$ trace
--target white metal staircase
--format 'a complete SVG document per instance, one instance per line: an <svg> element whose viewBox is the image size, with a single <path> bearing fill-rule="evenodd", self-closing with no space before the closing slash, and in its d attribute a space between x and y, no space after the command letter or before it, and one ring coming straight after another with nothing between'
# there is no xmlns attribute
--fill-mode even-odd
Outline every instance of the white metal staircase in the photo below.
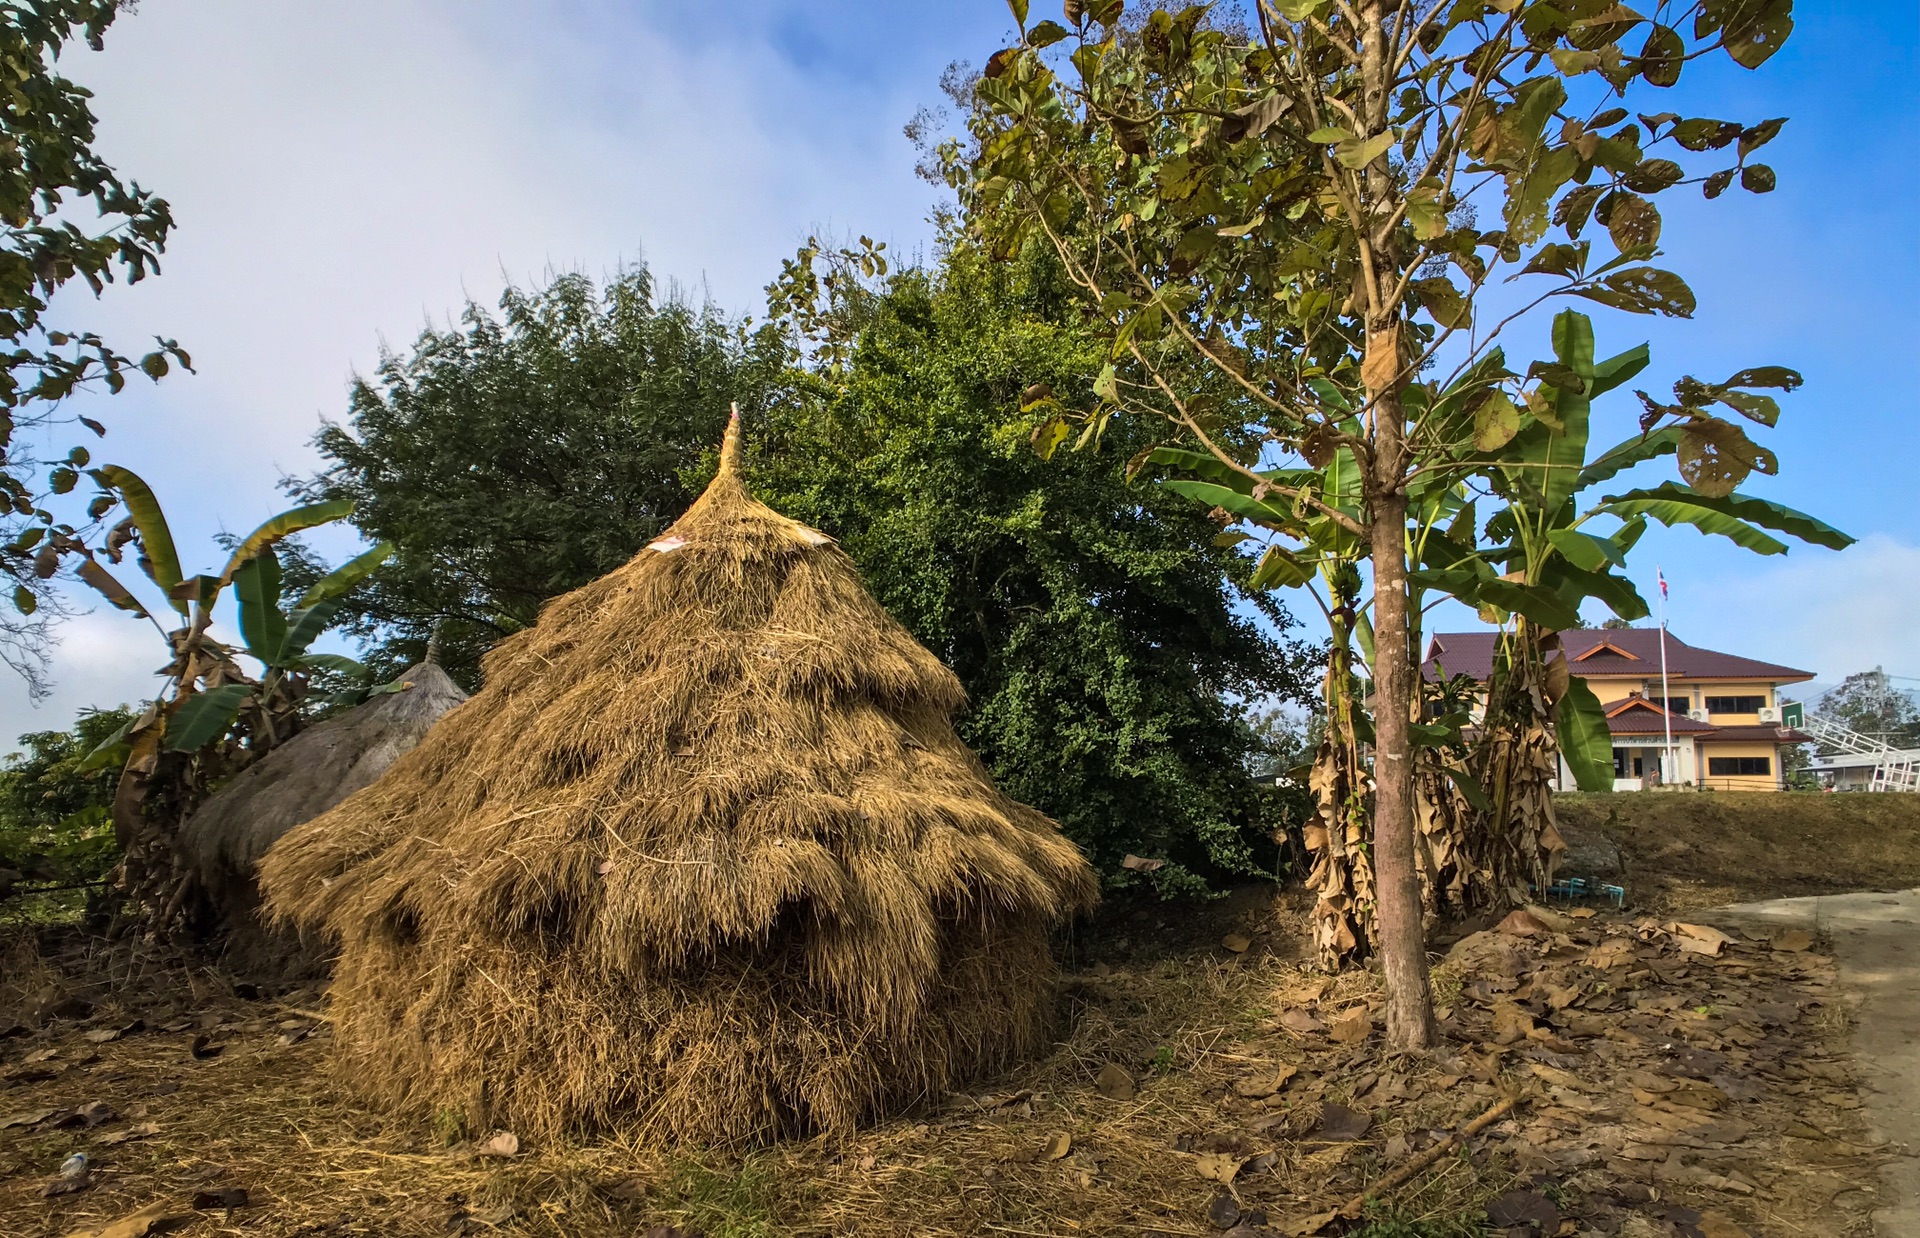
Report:
<svg viewBox="0 0 1920 1238"><path fill-rule="evenodd" d="M1920 749L1897 749L1879 739L1859 733L1835 721L1815 715L1806 715L1798 728L1825 746L1857 758L1870 758L1872 765L1868 791L1920 792ZM1841 760L1834 756L1822 754L1811 759L1813 769L1830 771L1838 767L1858 768L1867 763L1860 760Z"/></svg>

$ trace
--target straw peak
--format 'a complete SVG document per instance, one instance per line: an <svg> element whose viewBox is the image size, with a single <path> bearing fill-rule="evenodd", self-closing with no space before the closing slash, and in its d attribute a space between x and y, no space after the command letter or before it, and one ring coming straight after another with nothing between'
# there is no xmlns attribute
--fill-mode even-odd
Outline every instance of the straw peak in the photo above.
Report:
<svg viewBox="0 0 1920 1238"><path fill-rule="evenodd" d="M737 402L732 404L729 419L721 448L719 470L720 474L737 474L739 470L741 429Z"/></svg>

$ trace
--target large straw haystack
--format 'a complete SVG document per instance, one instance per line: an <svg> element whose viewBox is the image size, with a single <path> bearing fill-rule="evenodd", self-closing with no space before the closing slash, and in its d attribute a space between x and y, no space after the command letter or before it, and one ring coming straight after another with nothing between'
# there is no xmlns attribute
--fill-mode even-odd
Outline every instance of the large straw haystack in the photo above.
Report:
<svg viewBox="0 0 1920 1238"><path fill-rule="evenodd" d="M552 602L537 623L487 655L484 688L373 786L283 838L260 867L272 911L339 939L333 1007L342 1078L375 1101L422 1113L458 1106L476 1128L499 1125L536 1136L619 1127L657 1138L733 1143L849 1126L1033 1050L1047 1031L1050 926L1093 900L1091 868L1046 817L1001 795L951 728L963 695L956 679L863 590L852 562L826 537L752 500L738 475L735 426L714 483L670 531L608 577Z"/></svg>
<svg viewBox="0 0 1920 1238"><path fill-rule="evenodd" d="M295 826L322 813L373 782L402 755L417 745L437 719L468 697L439 666L430 661L409 668L398 678L399 690L382 693L303 732L243 771L204 803L182 828L178 846L211 890L231 892L251 888L255 865L274 842Z"/></svg>

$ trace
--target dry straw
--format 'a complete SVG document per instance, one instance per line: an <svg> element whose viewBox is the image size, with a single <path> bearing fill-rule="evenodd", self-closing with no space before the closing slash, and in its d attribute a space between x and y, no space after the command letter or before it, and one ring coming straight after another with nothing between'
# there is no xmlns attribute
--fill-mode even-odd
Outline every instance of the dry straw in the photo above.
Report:
<svg viewBox="0 0 1920 1238"><path fill-rule="evenodd" d="M539 622L487 655L484 687L374 785L281 839L260 866L271 911L340 942L333 1007L342 1080L377 1102L420 1113L458 1109L475 1128L499 1124L535 1136L617 1129L652 1138L740 1144L816 1130L839 1131L1026 1055L1044 1041L1051 1004L1048 928L1093 902L1096 883L1085 860L1046 817L1000 794L951 727L963 695L957 679L864 592L853 564L828 538L752 500L739 477L737 424L730 425L717 478L679 522L621 569L550 604Z"/></svg>

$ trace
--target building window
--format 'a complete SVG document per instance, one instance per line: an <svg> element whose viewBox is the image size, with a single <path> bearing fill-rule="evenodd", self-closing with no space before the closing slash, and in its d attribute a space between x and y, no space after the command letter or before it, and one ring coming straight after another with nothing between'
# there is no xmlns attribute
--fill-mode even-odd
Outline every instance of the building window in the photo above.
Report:
<svg viewBox="0 0 1920 1238"><path fill-rule="evenodd" d="M1726 713L1731 714L1753 714L1766 707L1766 697L1762 694L1748 696L1709 696L1705 698L1705 707L1710 714Z"/></svg>
<svg viewBox="0 0 1920 1238"><path fill-rule="evenodd" d="M1708 761L1709 776L1720 777L1743 776L1770 776L1772 772L1772 760L1768 757L1710 757Z"/></svg>
<svg viewBox="0 0 1920 1238"><path fill-rule="evenodd" d="M1692 706L1690 697L1649 697L1648 700L1657 707L1661 707L1671 713L1682 716L1686 716Z"/></svg>

